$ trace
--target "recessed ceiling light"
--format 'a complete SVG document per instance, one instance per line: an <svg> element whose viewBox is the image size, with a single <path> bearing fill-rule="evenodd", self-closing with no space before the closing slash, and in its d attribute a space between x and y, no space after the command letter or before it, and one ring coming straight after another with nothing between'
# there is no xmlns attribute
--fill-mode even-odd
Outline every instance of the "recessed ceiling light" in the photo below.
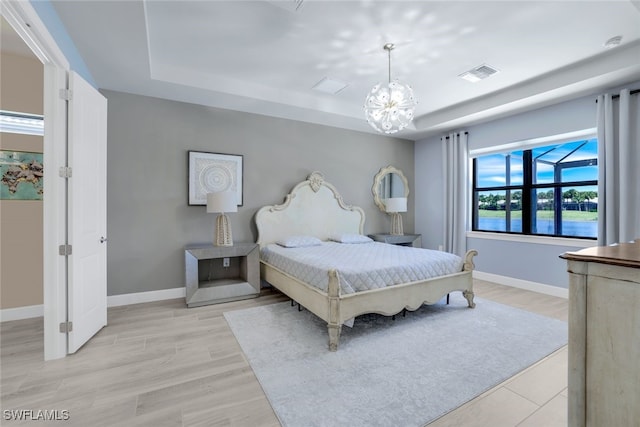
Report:
<svg viewBox="0 0 640 427"><path fill-rule="evenodd" d="M498 72L498 70L488 65L483 64L459 75L461 78L474 83L484 79Z"/></svg>
<svg viewBox="0 0 640 427"><path fill-rule="evenodd" d="M268 2L281 8L287 10L291 12L300 12L304 2L304 0L267 0Z"/></svg>
<svg viewBox="0 0 640 427"><path fill-rule="evenodd" d="M617 35L609 39L604 43L604 47L608 49L610 49L616 47L621 44L622 36Z"/></svg>
<svg viewBox="0 0 640 427"><path fill-rule="evenodd" d="M313 86L312 89L325 93L331 94L335 95L347 87L348 83L334 79L329 78L325 77Z"/></svg>

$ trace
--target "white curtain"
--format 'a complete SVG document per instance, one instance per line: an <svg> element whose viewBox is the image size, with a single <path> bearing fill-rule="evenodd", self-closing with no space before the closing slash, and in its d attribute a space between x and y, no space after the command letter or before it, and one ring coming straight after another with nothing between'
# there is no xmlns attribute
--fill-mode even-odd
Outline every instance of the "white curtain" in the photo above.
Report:
<svg viewBox="0 0 640 427"><path fill-rule="evenodd" d="M441 138L442 143L443 161L444 185L444 232L443 236L444 250L462 256L466 251L466 227L468 192L467 188L468 164L468 150L467 143L468 137L465 131L450 134Z"/></svg>
<svg viewBox="0 0 640 427"><path fill-rule="evenodd" d="M620 92L619 99L614 99L611 94L599 95L597 102L598 156L599 171L598 194L598 245L604 245L631 241L640 237L640 104L639 97L631 94L629 89L625 89Z"/></svg>

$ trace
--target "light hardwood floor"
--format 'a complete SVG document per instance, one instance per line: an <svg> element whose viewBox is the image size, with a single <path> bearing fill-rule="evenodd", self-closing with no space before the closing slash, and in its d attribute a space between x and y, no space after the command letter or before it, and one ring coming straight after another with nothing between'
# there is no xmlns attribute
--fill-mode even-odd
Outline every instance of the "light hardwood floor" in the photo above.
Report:
<svg viewBox="0 0 640 427"><path fill-rule="evenodd" d="M108 325L77 353L61 360L43 362L43 326L41 318L1 323L0 328L2 425L48 425L42 421L23 423L5 420L5 410L68 410L70 420L53 422L49 425L81 426L279 426L278 421L222 314L226 311L285 301L287 297L272 291L265 291L256 299L187 309L183 299L109 308ZM567 396L567 351L564 347L526 370L432 423L430 427L457 426L537 426L566 426ZM474 284L477 296L567 321L568 300L477 280Z"/></svg>

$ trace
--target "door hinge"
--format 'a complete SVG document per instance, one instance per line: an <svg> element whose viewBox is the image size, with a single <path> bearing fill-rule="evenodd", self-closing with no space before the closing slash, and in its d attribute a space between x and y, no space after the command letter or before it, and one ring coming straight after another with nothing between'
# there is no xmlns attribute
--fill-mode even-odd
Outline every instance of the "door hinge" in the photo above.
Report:
<svg viewBox="0 0 640 427"><path fill-rule="evenodd" d="M64 100L68 101L72 100L72 91L68 89L60 89L59 94L60 98Z"/></svg>
<svg viewBox="0 0 640 427"><path fill-rule="evenodd" d="M63 256L67 256L72 254L72 245L66 244L64 244L59 246L59 255Z"/></svg>
<svg viewBox="0 0 640 427"><path fill-rule="evenodd" d="M62 178L71 178L72 176L72 169L73 168L64 166L59 168L59 176Z"/></svg>
<svg viewBox="0 0 640 427"><path fill-rule="evenodd" d="M61 322L59 325L60 331L61 333L65 333L72 332L73 330L73 323L71 322Z"/></svg>

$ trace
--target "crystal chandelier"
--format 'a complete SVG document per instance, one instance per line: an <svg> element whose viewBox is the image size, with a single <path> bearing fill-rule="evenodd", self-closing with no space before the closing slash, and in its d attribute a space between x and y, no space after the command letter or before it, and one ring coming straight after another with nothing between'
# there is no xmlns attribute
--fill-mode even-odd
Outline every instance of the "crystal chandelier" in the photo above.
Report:
<svg viewBox="0 0 640 427"><path fill-rule="evenodd" d="M382 48L388 52L389 74L388 84L378 83L371 90L365 101L364 111L368 122L375 130L388 134L393 134L405 128L413 120L415 107L417 103L411 87L402 83L397 80L391 81L391 51L395 46L391 43L387 43Z"/></svg>

